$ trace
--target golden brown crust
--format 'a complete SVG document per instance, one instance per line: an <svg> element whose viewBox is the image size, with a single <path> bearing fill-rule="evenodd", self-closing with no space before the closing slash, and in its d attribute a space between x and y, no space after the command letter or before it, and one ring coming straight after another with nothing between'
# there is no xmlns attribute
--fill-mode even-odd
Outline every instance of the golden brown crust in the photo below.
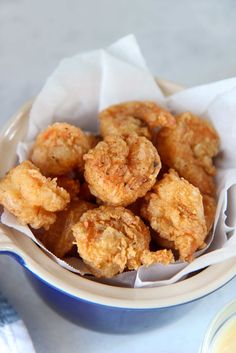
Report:
<svg viewBox="0 0 236 353"><path fill-rule="evenodd" d="M209 233L212 228L214 222L216 210L216 201L214 198L207 195L202 195L203 204L204 210L204 215L206 223L207 230L207 234ZM152 237L156 243L158 245L163 248L175 250L175 245L174 241L171 241L163 238L157 233L153 231L152 233ZM204 248L205 244L203 244ZM201 245L200 248L202 248Z"/></svg>
<svg viewBox="0 0 236 353"><path fill-rule="evenodd" d="M204 240L207 234L206 222L205 221L202 197L198 188L195 187L183 178L179 178L178 174L171 169L168 175L167 173L162 180L156 183L151 192L148 193L145 198L145 202L141 210L142 216L149 221L152 228L157 231L160 237L172 242L174 242L175 249L179 251L180 257L183 260L191 260L195 251L204 244Z"/></svg>
<svg viewBox="0 0 236 353"><path fill-rule="evenodd" d="M83 213L87 211L96 207L96 206L92 204L85 201L79 200L73 200L69 205L67 209L58 213L58 216L55 223L51 225L49 229L46 231L34 232L37 238L43 243L45 247L55 255L60 258L64 258L72 249L74 244L75 239L72 232L72 227L75 223L79 221Z"/></svg>
<svg viewBox="0 0 236 353"><path fill-rule="evenodd" d="M164 164L175 169L178 173L192 184L200 189L203 194L208 194L212 196L215 194L215 185L213 177L215 174L215 168L212 162L212 158L217 155L219 148L219 137L215 129L209 122L198 117L188 112L186 112L176 117L176 128L171 128L165 127L157 134L156 145L158 151Z"/></svg>
<svg viewBox="0 0 236 353"><path fill-rule="evenodd" d="M38 168L29 161L25 161L9 171L5 177L0 182L0 203L13 214L17 217L20 223L24 225L28 224L33 228L38 228L43 227L46 229L55 222L56 218L55 212L63 210L70 201L70 195L62 188L57 186L56 179L45 178L40 172Z"/></svg>
<svg viewBox="0 0 236 353"><path fill-rule="evenodd" d="M65 123L55 123L40 133L37 137L31 152L31 156L30 158L35 165L40 168L42 173L47 176L57 176L66 174L77 168L83 170L84 163L83 160L83 156L90 148L90 144L88 139L81 129L75 126Z"/></svg>
<svg viewBox="0 0 236 353"><path fill-rule="evenodd" d="M151 189L155 182L158 173L161 167L160 158L155 148L150 141L143 137L133 136L125 138L118 136L108 136L93 149L88 152L84 157L85 161L85 178L89 186L91 193L106 203L112 205L120 205L125 206L135 201L136 199L145 195L147 191Z"/></svg>
<svg viewBox="0 0 236 353"><path fill-rule="evenodd" d="M111 135L115 135L128 136L131 134L137 134L135 135L146 137L147 139L151 139L152 135L151 129L156 127L167 126L173 126L175 123L175 119L173 115L153 102L147 101L134 101L130 102L127 102L111 106L104 110L99 114L101 135L104 137Z"/></svg>
<svg viewBox="0 0 236 353"><path fill-rule="evenodd" d="M102 206L83 214L79 222L74 225L73 230L79 254L95 276L100 277L111 277L119 273L123 272L126 268L130 270L137 269L141 264L141 253L149 248L150 236L148 228L144 224L139 217L135 216L128 210L122 207L106 206Z"/></svg>
<svg viewBox="0 0 236 353"><path fill-rule="evenodd" d="M102 136L105 137L111 135L118 135L126 137L132 134L137 134L138 136L142 136L147 138L147 139L151 140L152 135L150 130L146 124L146 123L132 116L118 115L114 118L108 115L107 117L104 112L100 114L100 131Z"/></svg>
<svg viewBox="0 0 236 353"><path fill-rule="evenodd" d="M148 250L143 251L141 258L141 261L143 265L147 267L154 264L160 264L167 265L171 263L174 263L174 256L171 250L163 249L164 250L160 250L153 252L152 252Z"/></svg>

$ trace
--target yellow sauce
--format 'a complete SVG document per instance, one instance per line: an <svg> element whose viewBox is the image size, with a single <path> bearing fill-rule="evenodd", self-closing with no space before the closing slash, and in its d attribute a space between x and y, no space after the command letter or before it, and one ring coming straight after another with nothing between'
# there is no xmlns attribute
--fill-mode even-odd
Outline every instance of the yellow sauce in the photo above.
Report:
<svg viewBox="0 0 236 353"><path fill-rule="evenodd" d="M229 322L225 324L225 325L219 332L213 344L213 346L210 352L213 353L236 353L236 318L232 318Z"/></svg>

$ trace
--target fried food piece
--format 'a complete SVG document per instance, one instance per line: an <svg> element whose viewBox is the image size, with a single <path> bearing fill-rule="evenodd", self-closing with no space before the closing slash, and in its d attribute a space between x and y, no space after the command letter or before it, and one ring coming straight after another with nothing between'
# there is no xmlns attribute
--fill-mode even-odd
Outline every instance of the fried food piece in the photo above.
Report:
<svg viewBox="0 0 236 353"><path fill-rule="evenodd" d="M204 210L204 215L206 223L207 230L207 234L209 233L213 225L215 217L216 209L216 201L214 198L207 195L202 195L203 204ZM174 241L172 241L165 239L161 237L155 232L153 232L152 235L153 238L156 243L157 244L163 248L175 250L175 245Z"/></svg>
<svg viewBox="0 0 236 353"><path fill-rule="evenodd" d="M103 114L107 111L100 113L100 131L102 136L105 137L111 135L118 135L126 137L134 133L140 136L146 137L147 139L151 140L152 136L151 130L150 129L145 122L136 118L132 116L120 115L115 116L115 117L109 115Z"/></svg>
<svg viewBox="0 0 236 353"><path fill-rule="evenodd" d="M135 216L129 211L122 207L102 206L98 208L84 213L77 224L72 228L76 241L79 254L95 276L100 277L111 277L119 273L123 272L126 267L131 270L138 268L141 264L140 256L144 250L148 249L150 240L149 230L139 218Z"/></svg>
<svg viewBox="0 0 236 353"><path fill-rule="evenodd" d="M183 260L191 261L196 250L204 245L204 241L207 234L207 230L204 212L202 197L199 189L190 184L187 180L180 178L176 172L171 169L168 175L167 173L162 180L157 182L153 188L153 190L146 195L144 204L141 210L142 216L149 221L152 228L159 233L160 237L168 240L174 243L174 248L179 251L180 259Z"/></svg>
<svg viewBox="0 0 236 353"><path fill-rule="evenodd" d="M108 136L93 149L88 152L84 157L85 163L85 172L84 176L89 186L90 192L107 204L121 206L125 206L133 202L138 198L144 196L148 190L150 190L155 183L156 177L161 167L161 162L158 154L155 148L150 141L145 138L134 135L125 138L114 136Z"/></svg>
<svg viewBox="0 0 236 353"><path fill-rule="evenodd" d="M138 101L133 101L119 104L111 106L104 110L99 114L101 135L104 137L111 135L115 135L128 136L134 133L140 136L146 137L147 139L151 139L152 134L151 129L157 127L167 126L171 127L175 125L175 119L173 115L153 102L145 101L144 102Z"/></svg>
<svg viewBox="0 0 236 353"><path fill-rule="evenodd" d="M65 189L70 195L71 200L77 198L80 191L80 184L78 179L74 179L67 176L58 176L57 179L57 185Z"/></svg>
<svg viewBox="0 0 236 353"><path fill-rule="evenodd" d="M87 137L80 128L66 123L55 123L40 133L37 137L31 152L31 161L38 167L39 167L42 173L47 176L57 176L66 174L77 168L83 170L84 163L83 160L83 156L90 148L90 143Z"/></svg>
<svg viewBox="0 0 236 353"><path fill-rule="evenodd" d="M0 182L0 203L8 210L17 217L20 223L24 225L28 224L33 228L38 228L43 227L46 229L55 222L56 218L55 212L65 209L70 200L70 195L62 188L57 186L56 179L45 178L40 172L38 168L29 161L25 161L14 168L12 168Z"/></svg>
<svg viewBox="0 0 236 353"><path fill-rule="evenodd" d="M161 263L159 264L167 265L175 262L173 254L171 250L163 249L164 250L160 250L153 252L152 252L148 250L144 250L141 257L141 261L143 265L147 267L154 264Z"/></svg>
<svg viewBox="0 0 236 353"><path fill-rule="evenodd" d="M212 228L215 218L216 209L217 203L216 205L216 200L212 197L202 194L203 199L204 213L206 222L207 232L208 234Z"/></svg>
<svg viewBox="0 0 236 353"><path fill-rule="evenodd" d="M73 248L75 239L72 231L72 227L75 223L79 221L83 213L87 211L96 207L96 206L92 204L85 201L79 200L73 200L69 205L67 209L58 213L58 216L55 223L51 225L47 231L41 231L35 233L36 237L43 243L45 247L55 255L60 258L64 258Z"/></svg>
<svg viewBox="0 0 236 353"><path fill-rule="evenodd" d="M203 194L215 195L215 189L216 189L213 177L215 174L215 168L211 159L218 154L219 148L219 136L211 123L196 116L188 112L186 112L176 117L176 128L171 128L165 127L158 132L156 140L156 146L163 163L176 170L178 173L192 184L200 189Z"/></svg>

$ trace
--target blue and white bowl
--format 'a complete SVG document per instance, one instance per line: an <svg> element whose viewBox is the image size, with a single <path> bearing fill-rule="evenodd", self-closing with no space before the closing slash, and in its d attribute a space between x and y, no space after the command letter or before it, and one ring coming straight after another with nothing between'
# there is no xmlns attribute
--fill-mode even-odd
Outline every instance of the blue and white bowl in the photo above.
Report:
<svg viewBox="0 0 236 353"><path fill-rule="evenodd" d="M210 266L199 273L178 283L156 288L122 288L98 283L79 276L59 266L42 251L38 247L32 240L16 231L0 225L0 253L10 255L22 265L26 272L27 276L38 293L47 303L63 316L78 324L94 330L117 333L127 333L147 330L161 325L171 318L174 311L184 312L182 305L202 297L219 288L235 276L236 272L236 263L234 258L215 265ZM31 103L28 103L13 117L3 129L0 135L0 177L16 163L16 145L25 135ZM158 81L166 95L179 91L181 87L166 81Z"/></svg>

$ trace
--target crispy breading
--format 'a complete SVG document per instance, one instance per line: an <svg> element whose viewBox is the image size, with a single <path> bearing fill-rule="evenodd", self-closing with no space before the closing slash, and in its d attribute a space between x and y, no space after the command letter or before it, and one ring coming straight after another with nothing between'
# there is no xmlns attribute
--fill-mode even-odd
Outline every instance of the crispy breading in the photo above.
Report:
<svg viewBox="0 0 236 353"><path fill-rule="evenodd" d="M122 207L106 206L101 206L98 208L87 212L83 214L78 223L74 225L73 230L79 254L95 276L100 277L111 277L122 272L127 268L130 270L137 269L141 264L140 258L143 251L149 248L150 236L149 231L139 217L133 215L132 212Z"/></svg>
<svg viewBox="0 0 236 353"><path fill-rule="evenodd" d="M207 234L209 233L212 228L214 222L216 210L216 200L212 197L203 194L202 197L203 204L204 210L204 215L206 223L207 230ZM175 250L175 245L174 241L172 241L162 238L159 234L154 231L153 230L152 237L157 245L161 246L162 248Z"/></svg>
<svg viewBox="0 0 236 353"><path fill-rule="evenodd" d="M179 251L180 257L183 260L192 260L194 252L199 248L203 246L207 231L202 198L200 191L183 178L180 178L174 170L170 170L168 174L164 175L164 178L156 183L151 192L148 193L145 197L145 202L141 210L142 216L149 221L152 228L157 231L161 238L174 242L175 249Z"/></svg>
<svg viewBox="0 0 236 353"><path fill-rule="evenodd" d="M83 213L87 211L96 207L96 206L92 204L82 200L73 200L69 205L67 209L58 213L58 216L55 223L51 225L47 231L43 231L35 232L36 237L43 243L46 248L58 257L61 258L65 257L72 249L74 245L75 239L72 232L72 226L79 221Z"/></svg>
<svg viewBox="0 0 236 353"><path fill-rule="evenodd" d="M99 114L101 136L105 137L109 135L115 135L128 136L131 134L136 134L139 136L143 136L151 140L152 134L152 128L166 126L170 127L175 125L175 119L173 115L169 112L155 103L148 101L133 101L131 102L127 102L111 106L104 110Z"/></svg>
<svg viewBox="0 0 236 353"><path fill-rule="evenodd" d="M156 177L161 167L161 162L158 154L155 148L150 141L143 137L133 135L126 138L119 136L108 136L93 149L88 152L84 157L85 161L85 172L84 176L89 186L91 193L107 204L114 205L125 206L133 202L138 198L144 196L148 190L150 190L156 181Z"/></svg>
<svg viewBox="0 0 236 353"><path fill-rule="evenodd" d="M147 267L151 265L161 263L159 264L167 265L175 262L173 254L171 250L163 249L164 250L160 250L153 252L152 252L148 250L143 251L141 258L141 261L143 265Z"/></svg>
<svg viewBox="0 0 236 353"><path fill-rule="evenodd" d="M104 112L100 114L100 131L102 136L105 137L111 135L129 136L131 134L136 134L139 136L143 136L150 140L151 140L152 136L150 129L145 122L136 118L132 116L120 115L115 116L115 117L108 115L107 116Z"/></svg>
<svg viewBox="0 0 236 353"><path fill-rule="evenodd" d="M8 210L17 217L20 223L24 225L28 224L33 228L38 228L43 227L46 229L56 221L56 212L64 209L70 201L70 195L62 188L57 186L56 179L47 178L41 174L38 168L29 161L25 161L14 168L12 168L0 182L0 203Z"/></svg>
<svg viewBox="0 0 236 353"><path fill-rule="evenodd" d="M90 143L85 133L78 127L65 123L54 123L38 135L32 149L30 158L35 165L40 168L42 173L47 176L57 176L66 174L76 169L83 170L84 163L83 160L83 156L90 148Z"/></svg>
<svg viewBox="0 0 236 353"><path fill-rule="evenodd" d="M171 128L165 127L158 132L156 139L156 146L163 163L176 170L178 173L192 184L200 189L203 194L215 195L215 189L216 189L213 176L215 175L215 168L211 159L216 156L219 150L219 136L211 123L196 116L188 112L186 112L176 117L176 128Z"/></svg>

